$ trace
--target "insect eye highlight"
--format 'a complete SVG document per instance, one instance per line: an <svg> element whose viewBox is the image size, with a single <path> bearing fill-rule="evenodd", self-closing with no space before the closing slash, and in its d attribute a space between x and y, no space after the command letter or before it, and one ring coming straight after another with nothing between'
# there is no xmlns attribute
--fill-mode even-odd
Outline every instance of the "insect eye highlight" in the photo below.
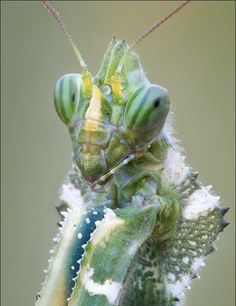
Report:
<svg viewBox="0 0 236 306"><path fill-rule="evenodd" d="M71 97L71 101L74 102L75 100L75 93L73 93Z"/></svg>
<svg viewBox="0 0 236 306"><path fill-rule="evenodd" d="M160 103L160 98L159 97L153 101L155 102L153 103L154 107L155 108L159 107Z"/></svg>

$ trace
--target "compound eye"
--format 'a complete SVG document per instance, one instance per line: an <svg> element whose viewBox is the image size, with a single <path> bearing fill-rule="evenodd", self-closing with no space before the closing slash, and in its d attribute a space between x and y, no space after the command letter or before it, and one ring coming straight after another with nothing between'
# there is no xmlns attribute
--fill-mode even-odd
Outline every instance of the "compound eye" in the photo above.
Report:
<svg viewBox="0 0 236 306"><path fill-rule="evenodd" d="M126 106L124 118L126 127L132 131L139 136L143 134L147 135L150 131L150 135L154 133L159 134L165 122L165 120L169 111L170 104L169 97L166 90L160 86L154 85L150 85L149 87L138 89L130 98Z"/></svg>
<svg viewBox="0 0 236 306"><path fill-rule="evenodd" d="M78 106L81 99L81 90L82 84L81 75L79 74L67 74L63 76L57 81L57 83L54 92L54 103L57 113L60 118L66 125L70 125L74 118L78 110Z"/></svg>

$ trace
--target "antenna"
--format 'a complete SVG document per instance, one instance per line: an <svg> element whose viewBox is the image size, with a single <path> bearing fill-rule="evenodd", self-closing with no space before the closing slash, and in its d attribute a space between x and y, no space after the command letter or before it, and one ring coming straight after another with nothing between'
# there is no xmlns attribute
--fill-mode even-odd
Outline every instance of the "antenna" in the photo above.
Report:
<svg viewBox="0 0 236 306"><path fill-rule="evenodd" d="M192 0L188 0L186 1L181 1L183 2L176 7L176 8L169 12L166 16L162 18L157 22L149 28L143 33L135 40L133 42L128 49L121 59L116 71L119 75L121 73L122 67L127 58L136 45L150 34L153 32L163 24L169 19L172 17L186 5Z"/></svg>
<svg viewBox="0 0 236 306"><path fill-rule="evenodd" d="M61 27L64 32L68 38L71 45L79 61L81 68L87 68L87 66L82 57L76 44L72 38L71 35L66 27L63 19L60 14L48 1L42 0L44 6L47 10L56 20Z"/></svg>

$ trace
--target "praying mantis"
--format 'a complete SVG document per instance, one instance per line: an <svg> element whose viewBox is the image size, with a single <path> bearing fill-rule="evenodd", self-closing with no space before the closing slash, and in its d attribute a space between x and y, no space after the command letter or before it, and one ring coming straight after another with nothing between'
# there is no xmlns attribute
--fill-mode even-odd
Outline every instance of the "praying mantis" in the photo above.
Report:
<svg viewBox="0 0 236 306"><path fill-rule="evenodd" d="M61 217L59 232L54 239L55 245L51 252L46 278L36 301L36 305L120 306L143 305L172 306L181 304L185 291L191 280L198 277L198 269L204 265L204 258L214 250L213 243L217 236L229 223L223 219L228 209L220 207L219 198L212 193L209 186L205 187L197 180L197 174L185 162L183 154L173 135L169 114L170 99L166 89L149 81L144 73L138 57L134 50L135 46L190 2L185 0L171 12L141 35L129 46L125 41L114 38L109 45L98 73L93 77L65 25L61 16L48 1L43 1L44 6L53 15L68 37L81 66L82 74L66 74L59 79L54 90L54 103L57 114L68 129L72 144L72 168L68 174L68 180L62 187L59 204L57 208Z"/></svg>

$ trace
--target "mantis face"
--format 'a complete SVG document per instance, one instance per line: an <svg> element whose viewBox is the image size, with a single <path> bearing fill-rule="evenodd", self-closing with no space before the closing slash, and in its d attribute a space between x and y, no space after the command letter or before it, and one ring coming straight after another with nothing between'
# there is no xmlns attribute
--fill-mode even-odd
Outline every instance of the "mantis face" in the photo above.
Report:
<svg viewBox="0 0 236 306"><path fill-rule="evenodd" d="M145 152L149 144L157 139L160 134L166 119L169 109L170 101L166 90L158 85L153 85L149 83L144 74L140 65L137 60L137 56L132 52L123 66L121 74L122 85L119 79L115 79L115 70L123 54L128 47L126 43L114 39L111 43L104 59L104 63L98 75L93 79L88 75L84 76L79 74L67 74L61 77L57 82L54 94L54 101L57 112L60 118L69 129L73 147L73 160L75 165L80 171L85 180L92 183L108 173L112 173L113 169L138 152Z"/></svg>

